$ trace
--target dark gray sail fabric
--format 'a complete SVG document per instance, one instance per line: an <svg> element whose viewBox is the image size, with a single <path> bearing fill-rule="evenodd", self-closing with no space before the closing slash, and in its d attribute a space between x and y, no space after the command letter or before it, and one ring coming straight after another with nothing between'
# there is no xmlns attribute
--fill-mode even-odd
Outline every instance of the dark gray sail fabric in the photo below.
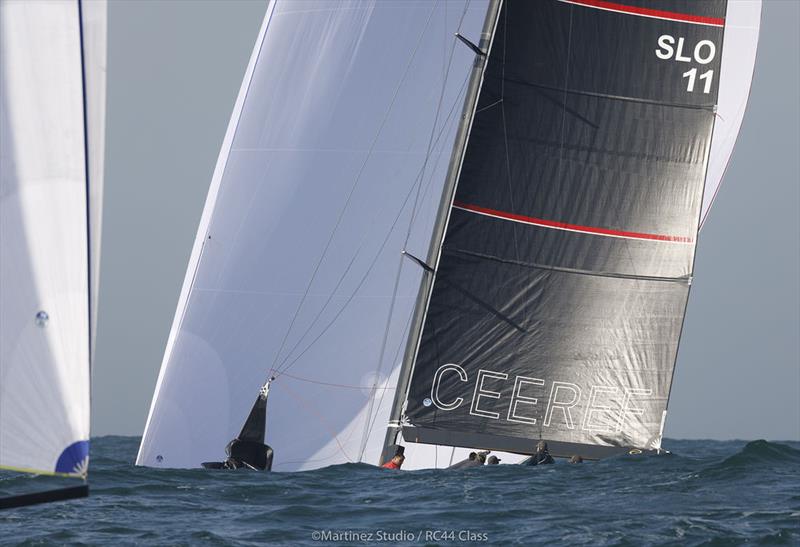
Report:
<svg viewBox="0 0 800 547"><path fill-rule="evenodd" d="M259 443L264 443L266 424L266 404L267 400L264 395L259 394L239 434L238 439Z"/></svg>
<svg viewBox="0 0 800 547"><path fill-rule="evenodd" d="M703 190L715 116L726 1L628 1L624 2L508 0L502 6L436 272L409 391L403 435L407 440L515 451L533 451L537 439L550 440L554 456L582 452L586 446L658 448L691 279Z"/></svg>

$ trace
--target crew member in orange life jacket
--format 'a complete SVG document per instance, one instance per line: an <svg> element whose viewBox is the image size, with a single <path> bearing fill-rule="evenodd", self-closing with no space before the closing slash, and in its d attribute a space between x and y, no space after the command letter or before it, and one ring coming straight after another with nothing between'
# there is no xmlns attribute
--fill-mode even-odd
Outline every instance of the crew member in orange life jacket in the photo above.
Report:
<svg viewBox="0 0 800 547"><path fill-rule="evenodd" d="M400 469L405 459L403 446L398 446L395 454L392 459L387 462L381 466L382 468L393 469Z"/></svg>

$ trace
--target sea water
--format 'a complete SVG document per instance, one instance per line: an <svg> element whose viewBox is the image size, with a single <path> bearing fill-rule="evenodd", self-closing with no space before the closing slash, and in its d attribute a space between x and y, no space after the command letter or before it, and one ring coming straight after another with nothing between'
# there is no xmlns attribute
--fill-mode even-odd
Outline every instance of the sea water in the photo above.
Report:
<svg viewBox="0 0 800 547"><path fill-rule="evenodd" d="M378 545L505 545L509 544L610 545L674 544L681 545L800 544L800 442L666 440L664 444L673 455L656 457L621 457L575 465L559 459L555 465L535 467L505 465L457 470L390 471L363 464L346 464L300 473L263 473L247 471L163 470L134 467L138 437L105 437L93 439L90 474L91 498L2 511L0 515L0 544L47 545L83 544L98 545ZM57 479L0 473L0 494L52 487Z"/></svg>

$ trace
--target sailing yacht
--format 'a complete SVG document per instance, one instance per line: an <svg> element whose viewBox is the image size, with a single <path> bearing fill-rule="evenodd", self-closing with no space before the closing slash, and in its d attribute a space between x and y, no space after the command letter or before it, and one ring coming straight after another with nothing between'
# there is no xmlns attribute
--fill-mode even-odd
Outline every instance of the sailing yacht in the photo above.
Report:
<svg viewBox="0 0 800 547"><path fill-rule="evenodd" d="M269 447L273 471L294 471L350 462L382 463L404 445L407 468L446 467L476 449L495 450L506 464L522 460L544 439L553 455L599 458L619 453L660 450L677 351L691 283L698 234L721 181L742 121L754 67L761 5L759 1L476 0L297 2L270 0L238 97L210 185L137 458L137 465L188 468L219 460L253 414L253 398L268 385L263 443Z"/></svg>

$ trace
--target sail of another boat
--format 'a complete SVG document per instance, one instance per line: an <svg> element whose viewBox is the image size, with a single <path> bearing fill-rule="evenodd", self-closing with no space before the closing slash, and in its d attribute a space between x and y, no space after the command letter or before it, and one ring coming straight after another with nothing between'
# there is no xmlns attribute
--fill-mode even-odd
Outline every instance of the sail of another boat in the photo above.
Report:
<svg viewBox="0 0 800 547"><path fill-rule="evenodd" d="M100 0L35 2L1 0L0 5L0 468L28 473L87 478L89 454L90 400L90 371L97 297L97 270L99 262L100 204L92 203L102 195L102 161L104 129L106 3ZM87 495L84 485L54 492L28 494L0 500L2 507Z"/></svg>

